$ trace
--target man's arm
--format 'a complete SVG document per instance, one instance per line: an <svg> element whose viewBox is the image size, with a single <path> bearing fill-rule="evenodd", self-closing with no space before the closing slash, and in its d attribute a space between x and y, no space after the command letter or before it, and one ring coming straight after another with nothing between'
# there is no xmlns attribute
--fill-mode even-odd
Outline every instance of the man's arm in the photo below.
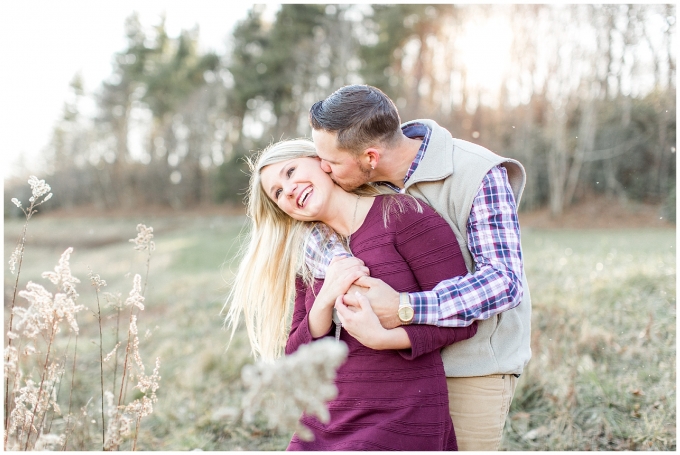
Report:
<svg viewBox="0 0 680 455"><path fill-rule="evenodd" d="M467 226L468 247L476 265L474 273L442 281L431 291L410 293L415 312L413 323L436 325L446 327L465 327L478 319L483 320L517 306L522 299L522 260L520 244L520 233L515 200L504 168L495 167L486 175L474 200ZM391 328L399 324L396 314L398 306L398 293L381 281L367 277L356 281L357 285L368 287L368 292L364 292L384 327ZM352 297L346 296L345 303L352 304Z"/></svg>

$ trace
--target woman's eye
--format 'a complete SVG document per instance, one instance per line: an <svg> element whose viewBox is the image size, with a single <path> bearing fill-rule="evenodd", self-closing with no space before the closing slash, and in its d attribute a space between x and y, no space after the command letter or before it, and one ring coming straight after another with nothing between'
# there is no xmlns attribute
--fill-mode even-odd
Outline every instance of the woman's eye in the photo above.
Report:
<svg viewBox="0 0 680 455"><path fill-rule="evenodd" d="M292 174L295 168L296 167L292 167L288 169L286 173L287 177L290 177Z"/></svg>
<svg viewBox="0 0 680 455"><path fill-rule="evenodd" d="M282 191L281 189L277 189L275 192L275 198L278 199Z"/></svg>

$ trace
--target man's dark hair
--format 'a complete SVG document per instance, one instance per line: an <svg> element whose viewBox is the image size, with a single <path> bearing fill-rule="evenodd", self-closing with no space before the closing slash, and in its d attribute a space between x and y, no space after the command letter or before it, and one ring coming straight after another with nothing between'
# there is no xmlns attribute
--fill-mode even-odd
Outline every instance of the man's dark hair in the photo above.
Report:
<svg viewBox="0 0 680 455"><path fill-rule="evenodd" d="M324 100L316 102L311 108L309 116L311 125L313 129L337 134L337 144L339 148L355 153L359 153L372 144L379 143L389 145L401 135L400 120L396 107L390 98L377 88L366 85L350 85L338 89Z"/></svg>

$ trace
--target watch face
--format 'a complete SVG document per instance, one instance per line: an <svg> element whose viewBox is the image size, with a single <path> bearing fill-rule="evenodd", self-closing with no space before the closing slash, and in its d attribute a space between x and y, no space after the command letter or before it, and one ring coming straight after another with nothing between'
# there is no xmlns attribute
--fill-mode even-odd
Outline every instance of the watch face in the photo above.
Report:
<svg viewBox="0 0 680 455"><path fill-rule="evenodd" d="M413 308L406 306L405 307L399 308L398 313L399 317L402 322L409 322L413 319L414 313Z"/></svg>

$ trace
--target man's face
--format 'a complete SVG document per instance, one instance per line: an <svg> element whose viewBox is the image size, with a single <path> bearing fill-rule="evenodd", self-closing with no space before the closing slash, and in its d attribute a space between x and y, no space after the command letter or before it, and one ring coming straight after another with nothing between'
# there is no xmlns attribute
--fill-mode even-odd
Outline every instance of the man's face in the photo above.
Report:
<svg viewBox="0 0 680 455"><path fill-rule="evenodd" d="M337 148L337 133L331 133L321 130L316 130L312 129L312 136L318 155L321 159L321 167L325 172L329 174L333 181L347 191L351 191L364 184L370 182L371 171L370 167L361 163L359 159L349 152Z"/></svg>

